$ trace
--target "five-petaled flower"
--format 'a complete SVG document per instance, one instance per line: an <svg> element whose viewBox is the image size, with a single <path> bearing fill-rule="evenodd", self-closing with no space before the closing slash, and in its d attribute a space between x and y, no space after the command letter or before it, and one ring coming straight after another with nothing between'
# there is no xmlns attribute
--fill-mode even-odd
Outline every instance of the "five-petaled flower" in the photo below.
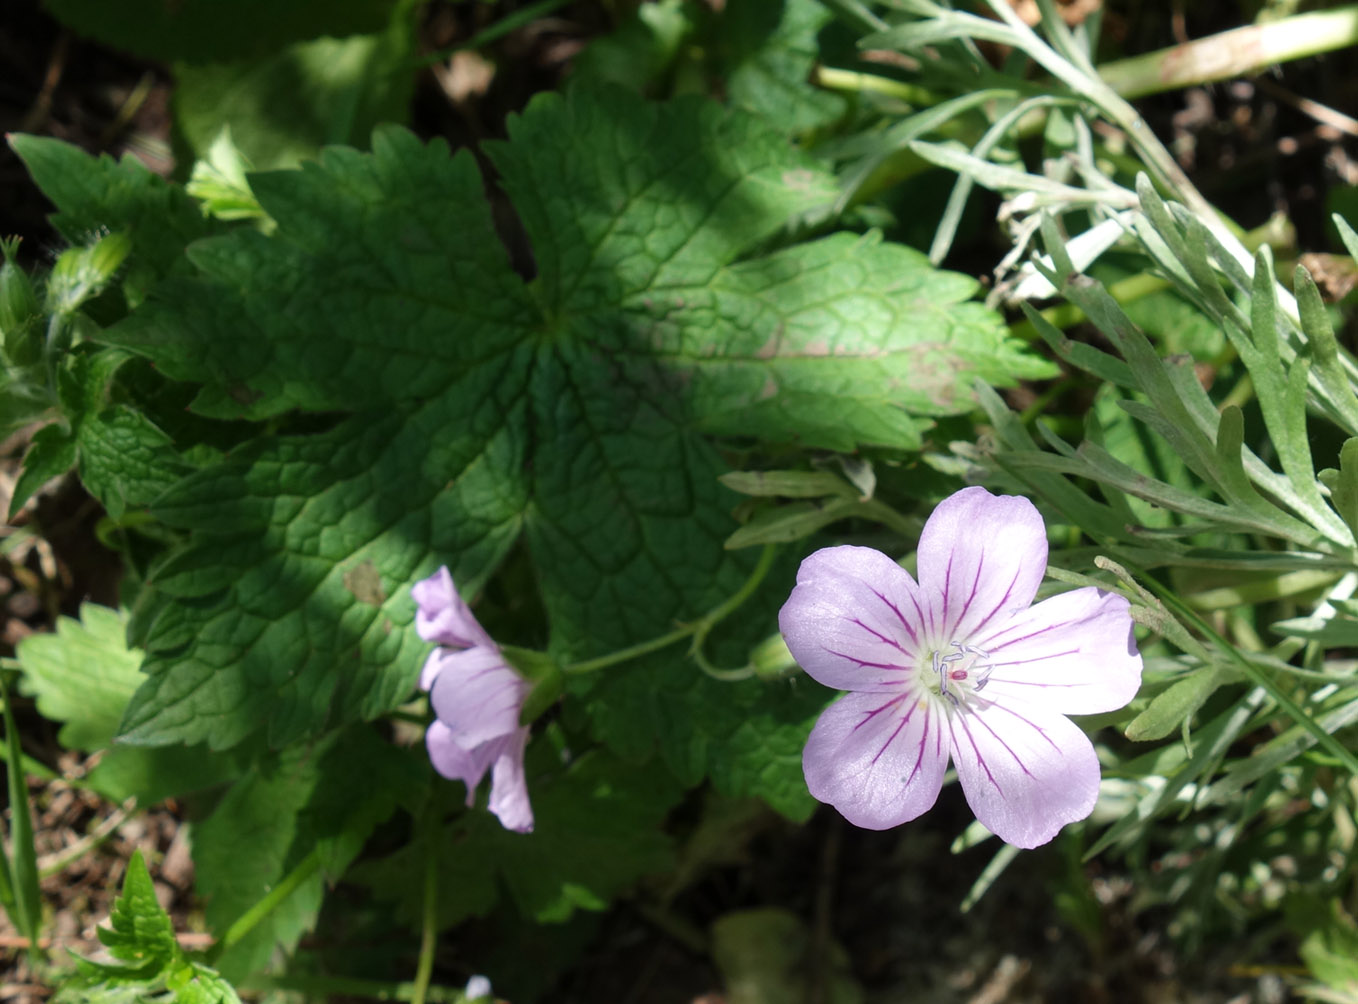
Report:
<svg viewBox="0 0 1358 1004"><path fill-rule="evenodd" d="M524 755L530 729L519 724L519 714L531 686L509 663L457 592L447 567L411 588L417 607L416 627L421 638L439 645L429 656L421 675L420 686L428 691L436 719L427 730L426 741L431 762L440 775L466 783L468 805L472 805L475 791L488 769L492 774L489 808L505 828L520 832L532 831L533 821L524 772Z"/></svg>
<svg viewBox="0 0 1358 1004"><path fill-rule="evenodd" d="M780 627L791 652L808 674L829 687L850 691L824 711L805 746L803 764L809 791L858 826L881 830L915 819L936 802L951 757L967 800L980 822L1008 843L1028 848L1047 843L1066 824L1089 816L1097 799L1101 773L1091 741L1066 715L1107 712L1123 707L1139 689L1142 663L1134 642L1127 599L1089 586L1032 604L1046 567L1048 548L1043 520L1029 500L969 487L944 500L927 520L918 545L918 582L889 557L871 548L845 546L822 549L802 562L795 588L780 613Z"/></svg>

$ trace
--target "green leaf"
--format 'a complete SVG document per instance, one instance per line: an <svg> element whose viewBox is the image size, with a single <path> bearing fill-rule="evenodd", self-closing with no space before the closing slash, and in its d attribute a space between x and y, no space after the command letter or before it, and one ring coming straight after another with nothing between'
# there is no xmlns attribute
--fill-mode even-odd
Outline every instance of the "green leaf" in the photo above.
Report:
<svg viewBox="0 0 1358 1004"><path fill-rule="evenodd" d="M1125 733L1132 741L1149 741L1162 739L1174 732L1182 723L1196 712L1219 686L1232 677L1215 667L1204 667L1196 670L1156 696L1147 708L1127 725Z"/></svg>
<svg viewBox="0 0 1358 1004"><path fill-rule="evenodd" d="M191 469L174 448L171 439L142 412L123 404L108 404L119 368L131 358L126 352L82 346L64 356L56 377L66 428L48 425L34 436L11 502L12 514L48 480L76 467L86 489L100 501L113 519L121 517L128 508L143 508Z"/></svg>
<svg viewBox="0 0 1358 1004"><path fill-rule="evenodd" d="M696 29L694 5L686 0L659 0L655 2L636 5L622 19L611 33L594 39L573 59L571 72L574 79L599 84L618 84L635 93L654 94L657 83L668 73Z"/></svg>
<svg viewBox="0 0 1358 1004"><path fill-rule="evenodd" d="M69 432L57 425L47 425L35 433L24 456L22 471L17 481L11 498L9 516L12 520L26 502L49 481L65 474L76 464L77 447Z"/></svg>
<svg viewBox="0 0 1358 1004"><path fill-rule="evenodd" d="M1299 951L1311 973L1327 987L1338 992L1351 995L1358 994L1358 925L1337 900L1330 900L1327 922L1316 926L1301 943Z"/></svg>
<svg viewBox="0 0 1358 1004"><path fill-rule="evenodd" d="M116 899L110 918L110 926L98 928L97 934L112 956L126 964L107 964L76 958L77 975L59 988L56 999L71 1004L75 1002L143 1001L171 999L181 1004L240 1004L235 991L213 969L189 959L178 945L170 918L158 904L152 881L139 850L129 860L121 896Z"/></svg>
<svg viewBox="0 0 1358 1004"><path fill-rule="evenodd" d="M116 405L79 421L76 437L79 476L86 489L101 502L110 517L117 520L130 508L141 508L150 504L191 469L175 450L170 437L142 413L124 405Z"/></svg>
<svg viewBox="0 0 1358 1004"><path fill-rule="evenodd" d="M134 964L133 969L158 971L163 969L180 952L170 919L158 903L151 878L140 852L135 850L128 867L121 895L115 902L110 917L110 927L98 929L99 939L116 959Z"/></svg>
<svg viewBox="0 0 1358 1004"><path fill-rule="evenodd" d="M106 155L94 158L70 144L53 139L14 134L8 140L43 193L58 208L50 222L65 239L77 245L86 241L92 233L127 232L133 241L133 250L120 276L127 286L142 293L175 264L183 265L179 255L189 243L214 231L217 226L204 218L196 203L181 189L148 170L140 161L130 155L117 162ZM125 6L113 15L135 31L142 27L129 20Z"/></svg>
<svg viewBox="0 0 1358 1004"><path fill-rule="evenodd" d="M721 475L719 482L742 494L758 497L813 498L828 496L858 497L858 491L841 477L826 471L811 471L788 470L784 471L734 471Z"/></svg>
<svg viewBox="0 0 1358 1004"><path fill-rule="evenodd" d="M246 228L192 247L197 276L168 278L149 301L104 336L150 358L166 377L202 385L193 409L206 416L262 420L298 410L320 412L305 433L261 437L175 485L152 511L190 541L152 572L146 605L147 680L123 723L128 741L234 744L263 728L276 746L391 709L408 696L428 648L414 636L409 584L444 563L472 596L523 534L549 621L551 655L564 665L646 641L712 609L746 581L755 556L724 551L736 496L716 482L726 468L704 431L839 448L917 443L923 416L968 411L973 378L1002 382L1051 370L1020 351L993 313L965 300L976 288L971 279L933 271L917 253L873 238L839 236L759 254L789 219L834 197L834 180L766 124L699 99L652 105L617 90L539 96L488 152L526 233L536 277L525 283L499 243L473 157L389 128L375 133L372 155L334 147L300 170L252 175L252 189L278 229L268 236ZM798 815L809 811L793 746L823 697L811 686L766 704L759 688L716 685L675 653L661 653L618 675L679 702L642 698L633 714L627 692L587 700L600 732L639 756L661 739L667 761L691 781L709 769L728 789L765 791ZM772 609L732 630L735 657L771 631ZM375 589L350 589L359 568Z"/></svg>
<svg viewBox="0 0 1358 1004"><path fill-rule="evenodd" d="M1358 437L1346 439L1340 450L1339 456L1340 466L1338 470L1328 469L1320 471L1318 477L1331 492L1331 504L1358 538Z"/></svg>
<svg viewBox="0 0 1358 1004"><path fill-rule="evenodd" d="M767 118L794 135L826 125L844 115L847 105L845 97L807 86L806 82L819 56L818 33L833 19L829 8L815 0L732 0L716 10L711 31L717 58L726 71L725 94L732 105Z"/></svg>
<svg viewBox="0 0 1358 1004"><path fill-rule="evenodd" d="M175 120L185 140L200 159L208 156L223 127L229 128L236 148L259 170L295 165L316 155L323 145L365 143L378 122L405 122L415 81L414 36L408 13L398 13L389 28L379 33L301 42L252 59L176 67Z"/></svg>
<svg viewBox="0 0 1358 1004"><path fill-rule="evenodd" d="M338 0L318 6L303 0L240 0L224 5L213 0L186 0L170 3L160 0L127 0L115 8L99 0L49 0L46 9L75 32L134 54L156 60L186 59L196 61L214 61L261 53L293 41L325 35L342 36L375 30L386 24L397 0Z"/></svg>
<svg viewBox="0 0 1358 1004"><path fill-rule="evenodd" d="M658 829L665 815L682 794L679 787L649 766L626 764L602 750L590 751L565 768L549 743L539 741L530 748L527 763L528 784L535 817L534 829L529 835L506 831L490 813L475 811L462 814L436 836L432 851L438 856L437 922L440 929L489 910L498 898L497 886L502 884L523 914L543 923L562 923L578 909L599 910L643 876L665 871L674 864L671 840ZM418 863L422 848L413 843L391 857L363 867L355 873L381 898L396 903L397 916L414 929L420 929L424 868Z"/></svg>
<svg viewBox="0 0 1358 1004"><path fill-rule="evenodd" d="M19 687L25 694L36 698L38 709L49 720L64 723L58 737L63 747L88 751L103 749L111 744L124 709L143 678L139 668L142 654L126 645L126 618L118 611L87 602L80 607L80 620L60 616L54 633L30 635L19 643L16 654L23 673Z"/></svg>
<svg viewBox="0 0 1358 1004"><path fill-rule="evenodd" d="M296 747L260 763L228 792L211 816L192 831L197 890L207 901L207 922L219 936L312 854L319 851L321 866L247 934L228 947L217 960L220 970L233 979L264 969L277 946L289 951L314 923L327 882L339 879L373 828L391 814L398 801L417 799L428 771L422 756L392 746L367 727L355 727L332 736L313 748Z"/></svg>
<svg viewBox="0 0 1358 1004"><path fill-rule="evenodd" d="M143 679L140 667L144 653L126 645L126 616L121 612L87 602L81 606L81 620L59 617L54 633L32 635L20 642L16 654L21 669L20 690L36 699L38 710L49 720L64 723L57 737L64 748L106 751L87 778L88 785L117 803L134 796L143 806L233 780L241 770L235 758L200 748L141 749L111 746L125 708Z"/></svg>

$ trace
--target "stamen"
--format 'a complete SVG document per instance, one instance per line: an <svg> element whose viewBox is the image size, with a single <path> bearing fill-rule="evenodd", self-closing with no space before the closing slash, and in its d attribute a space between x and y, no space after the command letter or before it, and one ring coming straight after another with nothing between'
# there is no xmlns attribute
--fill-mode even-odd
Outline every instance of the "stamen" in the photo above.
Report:
<svg viewBox="0 0 1358 1004"><path fill-rule="evenodd" d="M939 678L938 690L941 696L946 698L956 707L960 707L962 695L949 685L949 679L959 684L972 679L971 692L978 692L984 689L990 678L994 667L988 663L988 653L976 647L954 640L949 647L956 650L944 654L936 649L931 655L932 668ZM951 668L958 663L965 664L957 668Z"/></svg>

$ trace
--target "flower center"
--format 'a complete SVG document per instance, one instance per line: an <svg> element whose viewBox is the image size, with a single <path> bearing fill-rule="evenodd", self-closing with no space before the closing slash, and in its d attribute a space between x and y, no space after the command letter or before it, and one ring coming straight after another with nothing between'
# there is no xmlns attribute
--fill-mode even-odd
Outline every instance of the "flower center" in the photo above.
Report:
<svg viewBox="0 0 1358 1004"><path fill-rule="evenodd" d="M985 651L955 640L945 648L935 650L931 653L930 674L926 674L927 687L931 692L950 701L956 708L972 694L984 689L993 670Z"/></svg>

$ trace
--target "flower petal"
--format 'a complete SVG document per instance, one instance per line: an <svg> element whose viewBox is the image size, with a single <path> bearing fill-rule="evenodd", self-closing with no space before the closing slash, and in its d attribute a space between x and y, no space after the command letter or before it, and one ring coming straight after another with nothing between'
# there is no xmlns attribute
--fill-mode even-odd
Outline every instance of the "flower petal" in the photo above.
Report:
<svg viewBox="0 0 1358 1004"><path fill-rule="evenodd" d="M428 641L465 648L481 645L491 646L494 642L479 624L468 606L458 593L449 571L445 565L432 576L415 584L411 589L412 598L417 602L416 629L421 638Z"/></svg>
<svg viewBox="0 0 1358 1004"><path fill-rule="evenodd" d="M884 553L866 547L841 546L822 549L807 557L800 566L797 585L779 613L779 625L791 653L807 674L823 684L840 690L873 691L904 687L913 671L920 650L919 632L923 616L914 579Z"/></svg>
<svg viewBox="0 0 1358 1004"><path fill-rule="evenodd" d="M450 730L441 721L434 721L426 732L426 744L431 763L439 774L453 780L461 780L467 787L466 805L472 805L476 788L490 766L493 758L484 747L469 750L460 745Z"/></svg>
<svg viewBox="0 0 1358 1004"><path fill-rule="evenodd" d="M835 807L851 824L868 829L887 829L918 817L935 804L948 762L948 739L942 727L942 713L934 702L919 700L910 694L890 695L849 693L827 708L818 721L804 749L803 764L808 789L814 797Z"/></svg>
<svg viewBox="0 0 1358 1004"><path fill-rule="evenodd" d="M1061 714L1093 714L1120 709L1134 697L1141 683L1142 659L1135 647L1128 601L1124 597L1089 587L1054 596L1018 614L1005 623L992 622L986 628L993 633L973 636L973 644L987 653L985 661L993 667L984 695L1000 703L1034 702Z"/></svg>
<svg viewBox="0 0 1358 1004"><path fill-rule="evenodd" d="M443 722L461 745L469 749L488 741L514 732L519 726L519 712L529 688L528 683L508 665L497 647L478 647L444 654L430 694L430 701L438 719Z"/></svg>
<svg viewBox="0 0 1358 1004"><path fill-rule="evenodd" d="M441 647L436 647L429 654L422 669L419 681L420 689L427 692L431 689L443 665L444 658L450 654L448 650Z"/></svg>
<svg viewBox="0 0 1358 1004"><path fill-rule="evenodd" d="M1029 607L1045 572L1048 550L1044 522L1032 503L1019 496L995 496L980 486L963 489L941 502L927 520L919 541L918 570L921 593L928 603L927 612L933 617L931 637L941 645L965 640L991 620Z"/></svg>
<svg viewBox="0 0 1358 1004"><path fill-rule="evenodd" d="M524 753L530 730L523 726L511 734L493 742L498 754L492 768L492 784L488 809L497 816L504 828L521 833L532 832L534 819L529 800L524 767Z"/></svg>
<svg viewBox="0 0 1358 1004"><path fill-rule="evenodd" d="M1049 842L1065 824L1088 817L1096 803L1100 780L1099 764L1087 735L1064 716L1027 703L1013 708L1000 704L986 704L955 712L948 717L953 757L965 797L980 822L1007 843L1028 849Z"/></svg>

